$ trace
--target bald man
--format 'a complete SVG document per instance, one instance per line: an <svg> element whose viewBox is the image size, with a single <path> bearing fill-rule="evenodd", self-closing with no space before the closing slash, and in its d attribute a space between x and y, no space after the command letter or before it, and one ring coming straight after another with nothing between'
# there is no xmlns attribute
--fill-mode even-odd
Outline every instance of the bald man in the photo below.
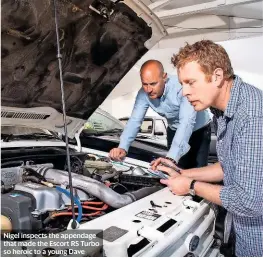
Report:
<svg viewBox="0 0 263 258"><path fill-rule="evenodd" d="M168 75L164 71L163 65L158 60L149 60L142 65L140 72L142 86L137 95L132 114L121 136L119 147L111 150L109 154L111 159L119 161L123 160L127 155L130 145L136 137L148 109L150 107L161 116L166 118L168 123L167 132L167 145L169 150L166 157L178 166L185 169L190 168L206 166L208 162L209 147L211 138L210 116L207 110L198 112L195 111L193 106L188 102L187 98L182 96L182 88L176 76Z"/></svg>

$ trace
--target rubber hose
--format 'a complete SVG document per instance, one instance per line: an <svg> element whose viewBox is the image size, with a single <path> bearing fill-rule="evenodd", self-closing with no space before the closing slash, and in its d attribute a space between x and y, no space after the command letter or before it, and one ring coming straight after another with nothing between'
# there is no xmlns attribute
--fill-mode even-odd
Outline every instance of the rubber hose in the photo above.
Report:
<svg viewBox="0 0 263 258"><path fill-rule="evenodd" d="M78 213L77 222L80 223L82 216L82 207L80 201L74 196L73 196L75 204L78 206ZM69 191L58 186L56 186L56 189L61 192L63 193L70 198L71 198L70 192Z"/></svg>

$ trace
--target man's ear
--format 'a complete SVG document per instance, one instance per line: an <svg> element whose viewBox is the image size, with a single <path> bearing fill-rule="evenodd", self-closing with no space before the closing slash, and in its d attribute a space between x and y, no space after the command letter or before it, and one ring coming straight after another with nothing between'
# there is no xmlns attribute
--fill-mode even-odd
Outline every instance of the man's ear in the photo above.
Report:
<svg viewBox="0 0 263 258"><path fill-rule="evenodd" d="M217 87L221 87L222 85L222 84L224 77L224 73L222 69L221 68L217 68L217 70L216 68L212 76L212 81Z"/></svg>
<svg viewBox="0 0 263 258"><path fill-rule="evenodd" d="M167 79L167 73L163 73L163 80L166 81Z"/></svg>

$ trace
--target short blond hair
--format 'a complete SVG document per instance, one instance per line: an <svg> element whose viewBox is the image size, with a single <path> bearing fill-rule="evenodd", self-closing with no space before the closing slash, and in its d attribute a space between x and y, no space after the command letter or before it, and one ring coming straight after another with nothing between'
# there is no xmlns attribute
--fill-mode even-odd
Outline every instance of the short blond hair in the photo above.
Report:
<svg viewBox="0 0 263 258"><path fill-rule="evenodd" d="M191 45L187 43L185 47L180 48L178 53L173 55L171 59L172 63L178 70L186 64L193 61L197 61L201 68L210 82L211 76L216 68L222 68L224 75L225 80L234 79L234 74L230 59L225 49L220 45L213 42L209 40L201 40Z"/></svg>

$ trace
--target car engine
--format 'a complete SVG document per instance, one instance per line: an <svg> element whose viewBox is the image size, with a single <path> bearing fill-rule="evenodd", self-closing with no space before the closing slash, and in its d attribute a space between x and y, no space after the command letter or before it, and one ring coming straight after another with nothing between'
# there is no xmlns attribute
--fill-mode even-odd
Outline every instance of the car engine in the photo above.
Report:
<svg viewBox="0 0 263 258"><path fill-rule="evenodd" d="M26 155L21 155L18 161L19 155L15 159L3 151L4 161L2 158L1 179L1 189L2 193L1 198L1 215L6 218L10 225L7 231L18 232L27 231L36 233L41 232L57 232L65 230L69 222L72 218L72 209L70 197L69 180L64 150L53 149L52 152L59 152L53 156L51 153L45 155L45 159L41 158L37 155L31 155L38 150L23 150ZM123 207L149 195L159 190L163 187L160 183L159 179L148 175L143 168L129 165L130 164L114 162L105 157L92 154L82 153L71 153L70 157L71 161L72 183L74 192L75 214L79 223L87 222L119 208ZM41 162L45 160L49 162ZM59 164L56 160L60 160Z"/></svg>

